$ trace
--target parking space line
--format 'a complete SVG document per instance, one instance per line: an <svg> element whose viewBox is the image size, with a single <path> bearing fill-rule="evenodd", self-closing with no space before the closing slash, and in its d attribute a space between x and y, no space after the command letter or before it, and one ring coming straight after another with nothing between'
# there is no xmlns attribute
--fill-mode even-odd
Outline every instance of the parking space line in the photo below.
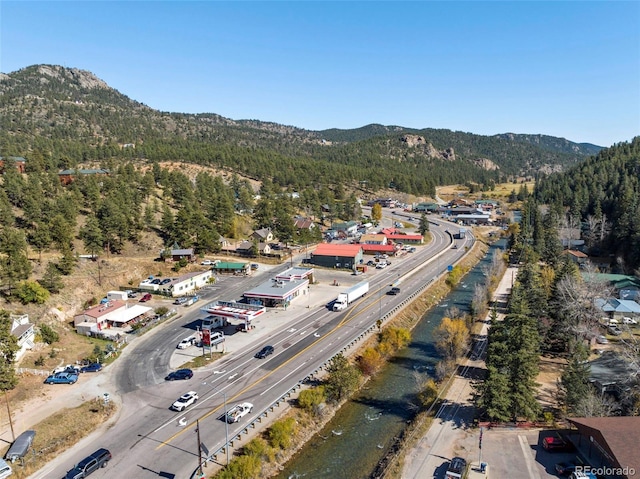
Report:
<svg viewBox="0 0 640 479"><path fill-rule="evenodd" d="M530 452L530 447L527 440L526 436L520 435L518 437L528 471L528 477L532 479L541 479L541 478L536 468Z"/></svg>

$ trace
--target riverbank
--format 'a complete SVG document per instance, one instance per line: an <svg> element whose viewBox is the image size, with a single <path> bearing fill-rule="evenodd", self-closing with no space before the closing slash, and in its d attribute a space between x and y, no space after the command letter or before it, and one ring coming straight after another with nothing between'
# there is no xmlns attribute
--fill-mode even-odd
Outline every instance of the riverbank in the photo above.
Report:
<svg viewBox="0 0 640 479"><path fill-rule="evenodd" d="M305 445L312 438L340 411L340 407L331 408L327 407L320 417L311 418L308 414L296 408L291 408L281 418L293 418L298 425L298 430L292 439L290 446L285 450L278 451L277 456L270 464L264 464L260 477L264 479L276 476L281 469L281 465L291 460ZM418 297L385 323L385 327L397 327L413 329L428 311L439 303L452 289L446 282L447 275L445 273ZM459 277L463 276L484 258L489 248L489 244L480 238L474 245L468 255L456 265L461 273ZM356 357L365 349L372 346L378 339L373 334L369 339L350 352L350 357ZM330 436L332 431L327 432Z"/></svg>

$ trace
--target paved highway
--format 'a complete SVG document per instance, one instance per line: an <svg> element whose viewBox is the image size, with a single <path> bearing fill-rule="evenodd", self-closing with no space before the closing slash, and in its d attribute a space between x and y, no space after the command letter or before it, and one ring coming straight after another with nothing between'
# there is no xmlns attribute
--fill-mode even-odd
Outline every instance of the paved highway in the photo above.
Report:
<svg viewBox="0 0 640 479"><path fill-rule="evenodd" d="M195 305L181 316L156 328L129 346L130 350L114 364L115 392L123 398L121 412L115 425L99 436L92 436L32 477L37 478L63 477L73 464L101 446L110 449L114 457L107 467L93 474L94 479L120 477L142 478L190 478L198 463L195 424L199 420L201 441L213 453L251 424L260 425L256 421L271 405L373 326L376 321L430 281L465 252L465 244L473 239L457 240L459 248L451 249L452 238L444 229L458 229L450 223L434 220L431 230L433 242L402 258L393 258L390 267L366 276L370 283L370 293L343 312L332 312L324 305L311 309L279 313L277 318L269 312L265 321L278 321L280 328L269 330L268 337L257 337L243 349L229 353L212 365L195 372L194 378L188 381L165 382L164 378L170 369L170 360L178 341L195 329L196 319L202 315ZM217 299L227 300L241 297L241 293L287 268L288 264L253 277L225 277L212 289L206 290L198 306ZM225 400L228 407L238 402L250 402L254 404L253 412L236 424L227 425L222 419ZM199 393L199 401L184 412L173 412L168 408L174 400L189 389ZM275 347L275 354L261 360L252 357L267 342ZM385 294L391 284L401 284L402 293L396 297ZM418 220L407 215L403 220ZM217 459L224 463L224 456Z"/></svg>

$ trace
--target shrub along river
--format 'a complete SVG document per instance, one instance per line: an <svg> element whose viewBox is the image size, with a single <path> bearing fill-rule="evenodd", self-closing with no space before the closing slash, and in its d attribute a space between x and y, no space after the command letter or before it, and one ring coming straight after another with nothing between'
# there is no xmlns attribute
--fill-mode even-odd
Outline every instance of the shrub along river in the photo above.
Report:
<svg viewBox="0 0 640 479"><path fill-rule="evenodd" d="M309 479L347 479L368 478L418 411L416 397L419 387L429 376L433 377L439 357L432 339L432 334L448 310L453 307L468 313L475 285L486 281L482 270L487 270L494 254L501 252L506 243L502 240L491 246L487 254L439 304L424 315L412 332L412 342L387 363L374 378L367 382L364 388L338 411L334 418L299 451L285 466L278 479L304 478Z"/></svg>

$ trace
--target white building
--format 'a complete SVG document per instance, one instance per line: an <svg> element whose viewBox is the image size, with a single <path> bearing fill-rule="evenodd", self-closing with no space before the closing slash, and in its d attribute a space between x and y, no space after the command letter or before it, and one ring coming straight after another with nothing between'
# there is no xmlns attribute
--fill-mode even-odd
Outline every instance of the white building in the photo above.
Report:
<svg viewBox="0 0 640 479"><path fill-rule="evenodd" d="M90 308L84 311L80 314L74 317L74 326L79 334L96 334L100 332L104 332L112 327L126 329L133 321L151 314L152 308L137 304L129 304L121 300L113 300Z"/></svg>
<svg viewBox="0 0 640 479"><path fill-rule="evenodd" d="M157 289L158 293L173 297L176 297L188 295L207 285L213 276L213 273L211 269L207 269L206 271L194 272L182 275L177 278L173 278L168 282L163 285L162 281Z"/></svg>
<svg viewBox="0 0 640 479"><path fill-rule="evenodd" d="M10 318L12 322L11 334L17 338L17 343L20 349L16 353L15 359L18 360L25 354L27 350L33 349L35 338L35 330L34 325L29 322L28 314L17 315L11 314Z"/></svg>

